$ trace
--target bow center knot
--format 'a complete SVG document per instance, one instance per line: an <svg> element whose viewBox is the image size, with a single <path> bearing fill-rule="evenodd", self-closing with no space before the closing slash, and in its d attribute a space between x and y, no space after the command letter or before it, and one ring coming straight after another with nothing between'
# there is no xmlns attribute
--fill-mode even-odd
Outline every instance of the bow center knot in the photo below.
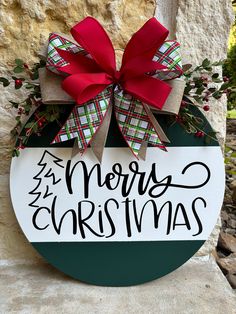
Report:
<svg viewBox="0 0 236 314"><path fill-rule="evenodd" d="M115 83L119 83L121 76L121 72L116 70L113 77Z"/></svg>

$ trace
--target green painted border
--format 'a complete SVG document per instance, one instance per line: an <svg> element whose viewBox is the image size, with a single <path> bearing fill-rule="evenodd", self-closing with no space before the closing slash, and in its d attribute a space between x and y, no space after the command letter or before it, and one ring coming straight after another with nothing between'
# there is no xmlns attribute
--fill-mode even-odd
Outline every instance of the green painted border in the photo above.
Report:
<svg viewBox="0 0 236 314"><path fill-rule="evenodd" d="M72 277L91 284L106 286L127 286L141 284L161 277L171 272L182 265L203 245L204 241L169 241L147 242L89 242L85 243L79 242L56 242L32 243L35 249L50 263L60 270Z"/></svg>
<svg viewBox="0 0 236 314"><path fill-rule="evenodd" d="M192 134L187 134L185 130L177 123L171 124L171 123L167 116L160 114L155 116L157 120L160 124L171 142L165 146L169 147L176 146L174 147L185 146L219 146L218 140L212 140L207 144L205 138L198 138ZM72 147L74 141L73 139L69 141L57 144L50 145L56 135L60 129L59 125L55 122L48 125L43 131L40 137L35 135L31 137L27 144L28 147ZM117 123L113 114L108 134L106 145L108 147L126 147L127 145L122 136L117 126ZM193 108L192 113L196 116L201 117L204 121L204 130L208 133L212 132L213 130L203 114L202 114L198 108ZM65 117L67 117L71 110L70 106L66 104L66 111L59 121L60 121L61 125L64 123Z"/></svg>

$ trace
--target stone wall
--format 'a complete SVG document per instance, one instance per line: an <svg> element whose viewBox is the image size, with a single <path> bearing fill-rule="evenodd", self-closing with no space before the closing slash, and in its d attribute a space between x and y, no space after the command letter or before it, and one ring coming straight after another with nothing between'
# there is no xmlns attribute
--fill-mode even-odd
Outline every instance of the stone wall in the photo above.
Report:
<svg viewBox="0 0 236 314"><path fill-rule="evenodd" d="M183 59L190 63L197 64L207 57L211 60L215 61L226 58L227 45L230 28L233 18L231 0L207 0L209 1L199 0L190 1L186 0L181 0L179 3L178 12L176 22L176 36L181 43L183 48ZM217 135L223 148L226 131L226 98L222 98L221 102L217 101L212 101L209 103L211 110L207 113L207 117L213 127L218 133ZM214 248L216 246L220 229L220 217L218 222L209 239L198 253L199 255L211 252Z"/></svg>
<svg viewBox="0 0 236 314"><path fill-rule="evenodd" d="M72 25L87 15L91 15L98 19L109 32L116 48L123 48L130 36L149 18L155 14L170 30L170 37L177 37L182 44L184 60L196 64L206 57L215 60L225 58L229 28L233 17L229 0L157 0L156 4L154 0L53 0L0 0L0 72L6 74L16 57L26 59L30 62L34 61L41 46L46 40L51 31L67 33ZM22 93L3 89L0 85L0 258L9 260L26 259L30 261L38 261L40 258L27 241L19 228L11 207L8 184L9 180L10 154L10 140L9 131L14 125L14 113L8 109L7 100L19 97ZM224 99L221 103L215 103L211 104L212 109L209 118L215 129L219 132L219 136L222 141L225 135L225 121L226 103ZM203 249L200 254L210 253L216 242L219 228L218 226L208 244Z"/></svg>

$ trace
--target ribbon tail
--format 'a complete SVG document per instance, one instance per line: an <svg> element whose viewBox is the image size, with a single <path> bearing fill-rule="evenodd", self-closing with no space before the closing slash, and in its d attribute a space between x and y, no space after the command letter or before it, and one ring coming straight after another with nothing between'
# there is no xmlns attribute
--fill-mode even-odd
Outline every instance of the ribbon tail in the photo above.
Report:
<svg viewBox="0 0 236 314"><path fill-rule="evenodd" d="M112 85L105 89L105 90L92 100L83 104L83 106L75 105L70 115L54 139L52 143L58 143L62 142L76 138L77 143L78 141L78 146L81 152L85 151L90 143L93 137L102 124L107 112L109 107L112 90Z"/></svg>
<svg viewBox="0 0 236 314"><path fill-rule="evenodd" d="M107 111L102 123L95 134L94 135L90 143L91 148L94 154L100 163L102 162L102 158L104 149L106 142L107 137L111 119L112 111L112 106L111 102L108 106Z"/></svg>
<svg viewBox="0 0 236 314"><path fill-rule="evenodd" d="M155 110L153 107L152 110L154 112L155 114L155 112L159 114L172 114L177 115L179 111L182 99L183 99L186 82L182 79L174 79L176 80L172 80L168 81L168 83L172 88L171 92L164 105L162 108L162 110Z"/></svg>
<svg viewBox="0 0 236 314"><path fill-rule="evenodd" d="M138 158L139 158L145 161L146 157L147 149L148 145L147 141L143 141L145 142L142 142L140 149L138 153Z"/></svg>
<svg viewBox="0 0 236 314"><path fill-rule="evenodd" d="M155 117L148 106L145 104L143 104L145 110L154 128L162 142L170 143L170 141L163 130L159 123L157 121Z"/></svg>
<svg viewBox="0 0 236 314"><path fill-rule="evenodd" d="M76 138L74 141L73 147L71 153L71 159L72 159L79 154L83 153L82 152L80 148L79 149L78 141Z"/></svg>

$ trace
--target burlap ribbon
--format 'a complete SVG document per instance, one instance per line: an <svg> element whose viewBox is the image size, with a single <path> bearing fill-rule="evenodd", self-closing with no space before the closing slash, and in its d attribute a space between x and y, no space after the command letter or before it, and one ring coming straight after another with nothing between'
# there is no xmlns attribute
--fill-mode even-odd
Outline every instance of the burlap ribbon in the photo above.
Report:
<svg viewBox="0 0 236 314"><path fill-rule="evenodd" d="M89 144L97 158L101 161L113 109L119 127L128 145L135 156L145 159L146 150L148 143L165 150L165 147L162 142L170 142L153 115L152 110L166 114L178 114L185 87L185 81L178 78L182 73L179 51L179 44L175 41L164 41L169 32L153 18L146 23L131 39L125 51L120 72L115 70L113 54L109 50L113 49L104 30L98 22L91 18L87 18L72 28L72 33L80 45L76 44L71 40L54 33L50 35L49 40L47 60L47 69L40 69L40 82L43 104L75 104L71 114L55 138L53 143L60 142L74 138L78 138L75 142L82 153ZM97 42L97 38L91 38L92 30L98 26L99 30L95 34L103 43L105 51L102 55L102 47L91 47L91 41ZM152 36L147 37L151 30L159 37L158 41ZM110 58L110 64L103 59Z"/></svg>

